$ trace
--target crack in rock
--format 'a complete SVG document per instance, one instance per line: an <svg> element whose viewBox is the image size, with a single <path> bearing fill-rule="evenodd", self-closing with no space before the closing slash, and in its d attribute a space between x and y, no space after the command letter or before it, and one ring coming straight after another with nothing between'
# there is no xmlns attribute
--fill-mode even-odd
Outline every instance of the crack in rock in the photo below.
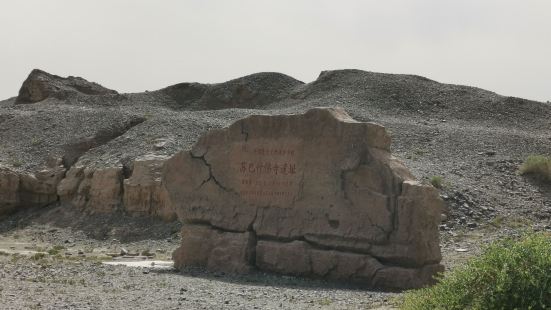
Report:
<svg viewBox="0 0 551 310"><path fill-rule="evenodd" d="M204 165L209 168L208 169L209 173L209 177L200 184L197 189L201 188L202 186L210 181L213 181L216 185L222 189L227 192L231 192L233 190L228 189L217 180L212 171L212 167L210 163L209 164L205 157L207 153L204 154L200 156L194 156L192 152L188 153L190 154L191 158L201 160Z"/></svg>

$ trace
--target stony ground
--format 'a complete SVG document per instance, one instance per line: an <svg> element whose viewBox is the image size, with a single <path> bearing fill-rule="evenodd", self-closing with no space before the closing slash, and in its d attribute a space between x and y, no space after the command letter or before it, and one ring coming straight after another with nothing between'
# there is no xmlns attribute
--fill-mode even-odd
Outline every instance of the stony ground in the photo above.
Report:
<svg viewBox="0 0 551 310"><path fill-rule="evenodd" d="M11 217L0 225L0 297L3 309L123 309L139 307L143 309L394 309L399 303L401 293L371 291L341 283L331 283L262 273L240 276L211 273L198 269L191 269L180 272L160 265L160 261L169 261L171 252L178 246L177 224L154 237L139 232L129 233L122 224L113 225L111 230L99 238L91 228L76 229L63 224L53 216L63 207L53 206L44 212L19 214ZM481 246L504 235L517 235L525 228L518 224L501 222L474 229L461 229L453 231L443 231L442 240L443 262L448 269L460 265L470 257L480 253ZM125 218L127 225L161 225L153 220ZM105 262L144 262L142 267L117 266L105 264ZM96 216L91 222L113 222L112 216ZM79 212L64 211L77 218Z"/></svg>
<svg viewBox="0 0 551 310"><path fill-rule="evenodd" d="M194 143L199 135L209 129L221 127L249 114L299 113L315 106L342 106L357 120L381 122L393 137L392 151L425 183L434 175L442 178L442 196L448 205L440 228L444 263L448 269L460 265L467 258L480 252L481 247L494 239L518 234L525 230L551 230L551 187L517 174L519 166L529 154L551 154L551 105L522 99L503 96L477 88L443 84L419 76L383 74L353 70L323 72L316 81L306 84L275 72L254 75L219 84L210 85L186 83L147 93L92 96L75 93L62 100L51 98L32 104L14 104L16 98L0 101L0 165L23 171L34 171L40 168L50 156L68 156L68 147L87 137L111 133L102 143L75 158L79 164L91 166L126 165L135 158L147 154L169 155ZM286 277L259 274L243 277L205 273L199 270L188 270L183 275L172 271L104 265L100 263L121 253L143 255L164 261L178 244L178 224L169 225L117 214L105 218L76 213L54 205L40 211L29 210L0 221L0 298L4 309L35 309L122 309L138 307L148 309L220 309L283 308L362 309L394 306L400 294L371 292L357 288Z"/></svg>
<svg viewBox="0 0 551 310"><path fill-rule="evenodd" d="M158 269L148 262L170 261L170 254L178 245L179 235L168 230L156 239L137 233L131 234L133 241L125 240L129 232L121 232L125 225L114 225L112 230L100 239L91 237L94 233L92 229L76 229L63 225L53 216L60 207L53 207L45 212L21 214L11 217L0 226L0 297L4 309L123 309L139 307L143 309L360 309L375 307L391 306L395 301L395 293L370 292L357 287L275 275L259 273L243 276L228 275L195 269L179 272L171 268ZM145 267L112 266L104 262L147 262ZM111 221L111 216L96 216L92 221ZM127 218L126 225L133 225L146 220ZM148 220L150 225L157 225L156 221ZM77 213L70 211L73 217L77 217Z"/></svg>

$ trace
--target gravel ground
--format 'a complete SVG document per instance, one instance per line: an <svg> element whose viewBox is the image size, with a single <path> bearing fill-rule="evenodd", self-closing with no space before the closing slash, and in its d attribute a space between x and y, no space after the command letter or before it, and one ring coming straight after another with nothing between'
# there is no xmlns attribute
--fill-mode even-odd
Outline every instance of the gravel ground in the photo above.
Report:
<svg viewBox="0 0 551 310"><path fill-rule="evenodd" d="M393 137L392 150L420 180L427 182L433 176L442 176L443 186L441 193L447 204L441 227L443 261L448 269L479 253L482 246L495 239L517 234L524 230L551 230L551 187L519 175L518 166L531 154L551 155L551 105L497 94L473 87L443 84L418 76L375 73L356 70L323 71L317 80L306 84L279 73L261 73L218 84L182 83L156 91L142 93L92 96L73 94L65 100L50 98L38 103L14 105L15 98L0 101L0 165L23 171L37 171L49 157L68 156L71 146L89 137L100 137L100 143L76 158L78 164L90 166L128 165L133 159L146 154L169 155L191 146L204 131L228 125L238 119L251 114L283 114L300 113L317 106L341 106L359 121L375 121L384 125ZM397 294L385 294L315 281L259 274L239 278L191 270L181 275L171 271L159 271L98 264L107 254L120 253L122 248L132 254L155 253L155 259L167 259L178 243L178 224L166 225L116 214L108 218L77 213L54 205L40 211L30 210L12 216L0 222L0 265L2 306L10 309L37 308L125 309L129 308L166 309L178 307L192 309L310 308L353 309L393 307ZM63 246L60 259L51 254L37 260L12 254L15 245L15 252L45 250Z"/></svg>
<svg viewBox="0 0 551 310"><path fill-rule="evenodd" d="M170 262L170 254L179 244L179 234L170 232L176 229L156 230L157 234L154 238L138 231L129 232L123 229L129 225L154 226L160 224L150 219L125 218L125 223L114 224L120 220L121 215L95 216L90 221L96 224L100 222L113 223L112 230L100 239L90 227L73 225L67 226L53 216L60 211L71 214L72 218L78 218L80 213L56 206L43 210L30 211L11 216L0 224L0 297L3 309L125 309L138 307L144 309L394 309L399 303L401 293L371 291L341 283L332 283L264 273L237 276L191 268L182 272L169 268L158 269L149 262ZM469 229L459 229L452 231L443 231L442 238L443 262L448 269L461 265L469 258L480 253L482 245L501 237L518 235L524 228L519 225L513 227L504 223ZM143 262L146 267L112 266L104 262ZM83 218L91 218L82 214Z"/></svg>
<svg viewBox="0 0 551 310"><path fill-rule="evenodd" d="M155 238L143 232L129 232L123 228L138 224L142 227L159 225L154 220L148 219L125 218L125 223L120 223L121 215L95 216L89 221L95 223L112 223L111 232L98 239L97 234L92 228L73 224L67 227L55 216L61 210L75 218L79 217L78 211L63 210L63 207L54 206L45 210L29 211L11 216L0 224L0 298L3 309L123 309L139 307L144 309L356 309L391 307L395 303L396 293L371 292L341 283L332 283L261 273L240 276L206 272L201 269L191 269L179 272L171 268L159 270L149 264L150 261L170 261L170 254L179 244L179 233L172 233L176 226L161 233L157 227ZM145 262L146 267L132 267L107 265L103 262L118 262L122 261ZM82 214L83 219L91 217Z"/></svg>
<svg viewBox="0 0 551 310"><path fill-rule="evenodd" d="M271 275L259 274L241 277L208 274L201 271L187 271L183 273L177 273L173 271L159 271L121 266L111 266L95 262L55 260L45 259L34 261L27 258L0 257L1 266L0 271L3 280L0 286L0 295L5 309L126 309L138 307L142 309L362 309L387 305L394 296L392 293L376 293L358 289L331 286L327 284L293 278L284 278Z"/></svg>

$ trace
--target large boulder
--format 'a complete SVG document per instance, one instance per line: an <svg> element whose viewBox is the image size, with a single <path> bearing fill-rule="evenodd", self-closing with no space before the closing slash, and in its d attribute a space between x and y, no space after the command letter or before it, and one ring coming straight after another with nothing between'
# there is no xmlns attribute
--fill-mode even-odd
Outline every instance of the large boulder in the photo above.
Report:
<svg viewBox="0 0 551 310"><path fill-rule="evenodd" d="M438 231L442 202L434 188L418 183L404 166L390 154L390 138L382 126L372 123L356 122L341 109L318 108L301 115L251 116L237 122L225 129L213 130L201 137L192 150L178 153L165 163L163 181L179 219L184 223L181 246L174 254L176 266L199 265L209 267L216 257L224 257L224 261L216 264L216 269L229 271L246 270L234 267L248 265L267 271L358 282L371 287L400 289L418 287L429 284L435 272L442 270ZM223 234L229 234L233 246L220 247ZM256 253L254 260L242 253Z"/></svg>

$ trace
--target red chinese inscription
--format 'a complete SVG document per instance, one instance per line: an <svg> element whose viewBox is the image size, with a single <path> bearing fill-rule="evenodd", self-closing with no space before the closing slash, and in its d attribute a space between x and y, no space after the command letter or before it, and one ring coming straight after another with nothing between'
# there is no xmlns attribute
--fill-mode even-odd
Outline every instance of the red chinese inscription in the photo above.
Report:
<svg viewBox="0 0 551 310"><path fill-rule="evenodd" d="M233 164L238 177L238 182L239 192L242 198L247 201L257 203L266 203L272 205L285 205L292 202L295 199L298 192L299 183L300 165L298 161L298 152L295 145L291 146L287 145L274 145L273 141L268 141L265 146L260 143L244 143L234 149L232 156Z"/></svg>

